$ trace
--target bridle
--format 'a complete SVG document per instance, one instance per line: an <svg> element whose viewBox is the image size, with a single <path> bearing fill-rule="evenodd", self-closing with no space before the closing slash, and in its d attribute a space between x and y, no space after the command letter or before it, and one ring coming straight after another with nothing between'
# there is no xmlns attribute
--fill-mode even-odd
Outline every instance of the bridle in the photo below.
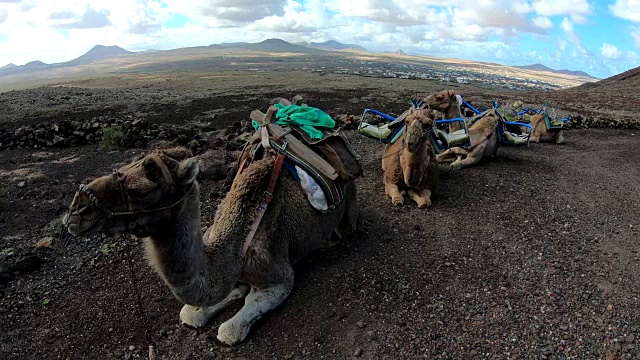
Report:
<svg viewBox="0 0 640 360"><path fill-rule="evenodd" d="M120 171L114 170L112 174L119 185L121 195L123 203L126 204L127 209L118 211L107 208L103 205L95 194L84 184L80 184L78 191L86 195L91 202L91 206L98 209L106 214L110 218L120 217L144 214L154 213L170 209L178 205L184 201L191 192L195 184L195 181L184 194L181 198L176 201L156 208L148 209L133 209L131 205L131 200L124 186L124 180L127 178ZM148 156L160 169L165 179L169 185L176 185L165 163L155 153ZM144 158L125 166L124 170L128 170L143 164Z"/></svg>
<svg viewBox="0 0 640 360"><path fill-rule="evenodd" d="M433 123L429 129L422 129L423 133L422 134L418 140L417 145L421 144L429 138L429 135L433 128L434 124ZM408 148L406 142L407 142L408 126L409 124L405 121L402 138L401 145L401 149ZM425 110L423 109L415 109L418 110Z"/></svg>

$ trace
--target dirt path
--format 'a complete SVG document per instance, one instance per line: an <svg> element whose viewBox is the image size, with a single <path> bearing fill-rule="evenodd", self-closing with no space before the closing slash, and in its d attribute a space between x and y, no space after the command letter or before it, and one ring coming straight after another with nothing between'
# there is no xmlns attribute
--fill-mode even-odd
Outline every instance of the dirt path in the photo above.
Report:
<svg viewBox="0 0 640 360"><path fill-rule="evenodd" d="M640 225L640 159L636 156L639 136L631 131L597 130L573 130L564 146L532 144L531 148L501 148L497 159L472 168L444 175L432 209L418 210L410 201L398 209L383 195L379 160L366 161L364 179L358 182L362 209L359 235L347 242L328 245L297 265L296 287L287 301L255 327L245 343L231 350L213 343L217 326L237 310L239 305L222 314L205 332L178 326L179 303L143 261L139 244L131 241L134 271L140 280L151 331L161 359L245 359L352 358L380 359L537 358L622 359L639 357L640 317L640 260L638 252ZM111 239L84 242L73 250L35 249L34 243L47 234L46 224L63 212L76 185L85 178L105 173L118 161L128 161L133 152L108 154L91 148L60 150L36 158L26 149L0 152L1 190L0 246L2 267L22 270L0 279L0 340L0 359L125 359L145 357L144 335L137 318L126 263L126 245ZM374 159L382 150L377 143L349 134L364 159ZM204 182L210 197L204 202L205 216L209 216L221 194L220 183ZM39 264L17 269L16 264L29 265L29 261Z"/></svg>

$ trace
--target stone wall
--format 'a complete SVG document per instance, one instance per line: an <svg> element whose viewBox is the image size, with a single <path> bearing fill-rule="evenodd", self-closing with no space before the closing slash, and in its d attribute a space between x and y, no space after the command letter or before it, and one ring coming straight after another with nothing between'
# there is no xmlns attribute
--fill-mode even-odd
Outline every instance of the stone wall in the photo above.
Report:
<svg viewBox="0 0 640 360"><path fill-rule="evenodd" d="M145 146L150 142L158 140L168 141L176 145L188 146L196 152L206 148L227 147L232 150L241 146L243 142L235 139L244 131L249 131L248 124L235 123L225 129L216 129L211 123L179 126L155 124L142 119L124 118L117 118L109 116L100 116L84 122L63 120L56 123L42 123L35 125L22 126L14 130L0 130L0 150L19 148L62 148L73 147L90 144L99 144L106 129L120 129L122 136L118 144L110 144L117 147L128 148Z"/></svg>

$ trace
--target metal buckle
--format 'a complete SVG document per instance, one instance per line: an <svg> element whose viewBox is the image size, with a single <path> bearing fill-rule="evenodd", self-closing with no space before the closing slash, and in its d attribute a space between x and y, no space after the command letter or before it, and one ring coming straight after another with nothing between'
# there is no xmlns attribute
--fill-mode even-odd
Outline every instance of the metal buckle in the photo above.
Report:
<svg viewBox="0 0 640 360"><path fill-rule="evenodd" d="M264 191L263 194L264 201L268 203L269 202L273 199L273 195L272 193L268 191ZM265 206L266 208L266 203Z"/></svg>
<svg viewBox="0 0 640 360"><path fill-rule="evenodd" d="M281 148L279 149L278 150L279 153L286 154L286 151L285 151L288 145L288 142L286 141L284 141Z"/></svg>

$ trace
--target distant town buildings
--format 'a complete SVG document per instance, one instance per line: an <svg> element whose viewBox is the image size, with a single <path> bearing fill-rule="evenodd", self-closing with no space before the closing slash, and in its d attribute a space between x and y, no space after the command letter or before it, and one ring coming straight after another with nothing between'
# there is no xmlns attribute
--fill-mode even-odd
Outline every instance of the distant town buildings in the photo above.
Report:
<svg viewBox="0 0 640 360"><path fill-rule="evenodd" d="M340 59L335 66L313 66L306 66L298 69L313 72L330 73L371 77L410 79L427 79L464 84L471 83L478 83L509 88L515 90L530 90L534 89L545 90L553 90L568 87L562 85L531 79L527 79L514 76L494 74L486 71L472 69L460 66L456 66L436 64L431 65L423 64L419 65L399 63Z"/></svg>

